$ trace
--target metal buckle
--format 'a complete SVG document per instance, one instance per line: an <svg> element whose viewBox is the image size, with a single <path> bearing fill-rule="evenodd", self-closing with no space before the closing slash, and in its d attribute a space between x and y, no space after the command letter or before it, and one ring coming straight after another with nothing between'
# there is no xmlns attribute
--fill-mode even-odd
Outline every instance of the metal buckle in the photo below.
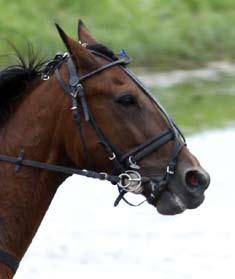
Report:
<svg viewBox="0 0 235 279"><path fill-rule="evenodd" d="M170 166L168 164L166 171L168 174L173 175L174 175L175 171L171 170Z"/></svg>
<svg viewBox="0 0 235 279"><path fill-rule="evenodd" d="M113 151L112 155L111 155L107 158L112 161L113 160L116 158L116 155Z"/></svg>
<svg viewBox="0 0 235 279"><path fill-rule="evenodd" d="M77 91L79 91L79 89L83 89L83 85L80 83L78 83L76 87Z"/></svg>
<svg viewBox="0 0 235 279"><path fill-rule="evenodd" d="M74 106L70 108L70 110L75 111L79 108L76 106Z"/></svg>
<svg viewBox="0 0 235 279"><path fill-rule="evenodd" d="M100 172L101 175L104 175L104 177L99 179L103 180L107 180L108 176L108 174L104 172Z"/></svg>
<svg viewBox="0 0 235 279"><path fill-rule="evenodd" d="M71 90L70 93L71 96L76 99L78 95L78 90L77 89L74 91Z"/></svg>
<svg viewBox="0 0 235 279"><path fill-rule="evenodd" d="M120 180L117 184L119 187L128 192L131 192L137 194L141 193L143 189L141 185L142 181L141 175L138 172L131 170L126 171L126 172L119 175Z"/></svg>
<svg viewBox="0 0 235 279"><path fill-rule="evenodd" d="M42 74L42 75L41 79L45 81L49 80L50 79L49 75L46 74Z"/></svg>
<svg viewBox="0 0 235 279"><path fill-rule="evenodd" d="M83 87L81 83L76 84L78 85L72 87L72 89L75 89L70 91L70 95L74 98L77 98L79 94L79 91L80 93L82 89L83 91Z"/></svg>
<svg viewBox="0 0 235 279"><path fill-rule="evenodd" d="M70 56L68 52L65 52L63 55L63 57L64 59Z"/></svg>
<svg viewBox="0 0 235 279"><path fill-rule="evenodd" d="M131 156L128 158L129 164L129 166L134 169L140 169L140 166L135 163L137 162L133 162L133 156Z"/></svg>

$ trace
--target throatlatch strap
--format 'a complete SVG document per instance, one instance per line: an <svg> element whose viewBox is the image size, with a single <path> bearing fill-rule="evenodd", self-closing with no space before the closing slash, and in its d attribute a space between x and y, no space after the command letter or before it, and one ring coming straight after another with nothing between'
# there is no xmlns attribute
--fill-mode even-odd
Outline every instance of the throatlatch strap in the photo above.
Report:
<svg viewBox="0 0 235 279"><path fill-rule="evenodd" d="M13 256L8 253L1 250L0 251L0 262L5 264L6 265L11 268L11 270L15 273L17 270L19 266L20 261Z"/></svg>

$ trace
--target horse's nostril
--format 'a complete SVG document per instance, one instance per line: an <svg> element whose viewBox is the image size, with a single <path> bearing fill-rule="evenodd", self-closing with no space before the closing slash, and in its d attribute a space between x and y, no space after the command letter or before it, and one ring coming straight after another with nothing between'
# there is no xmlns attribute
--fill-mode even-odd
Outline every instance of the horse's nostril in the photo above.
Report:
<svg viewBox="0 0 235 279"><path fill-rule="evenodd" d="M186 173L185 180L188 187L192 187L192 188L196 187L200 187L207 188L209 185L210 180L209 175L203 173L197 170L191 170Z"/></svg>

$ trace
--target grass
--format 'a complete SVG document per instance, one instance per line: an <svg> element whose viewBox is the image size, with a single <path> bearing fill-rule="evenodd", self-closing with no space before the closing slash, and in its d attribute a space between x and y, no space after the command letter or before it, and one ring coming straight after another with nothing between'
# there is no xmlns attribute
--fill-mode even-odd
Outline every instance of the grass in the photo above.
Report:
<svg viewBox="0 0 235 279"><path fill-rule="evenodd" d="M16 1L0 0L0 53L9 53L9 48L5 39L13 41L20 49L24 47L26 39L31 40L38 49L44 54L50 56L63 47L53 25L55 21L61 24L70 35L76 36L76 23L78 17L82 18L99 40L118 50L124 48L128 50L137 65L154 65L160 68L189 67L197 65L209 60L226 59L231 59L235 57L235 1L231 0L126 0L104 0L97 2L97 0L52 0L48 1L44 0L37 1L27 0Z"/></svg>
<svg viewBox="0 0 235 279"><path fill-rule="evenodd" d="M235 90L234 77L225 77L216 82L194 81L182 84L166 89L154 89L154 93L167 110L169 111L179 126L183 128L183 131L189 134L200 131L213 128L223 127L231 123L235 124L235 111L234 107L235 101Z"/></svg>

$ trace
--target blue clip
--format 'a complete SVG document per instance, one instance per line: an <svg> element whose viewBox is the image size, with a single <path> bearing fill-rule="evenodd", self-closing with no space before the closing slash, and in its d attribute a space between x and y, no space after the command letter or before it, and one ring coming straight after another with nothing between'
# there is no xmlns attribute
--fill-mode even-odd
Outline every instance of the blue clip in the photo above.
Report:
<svg viewBox="0 0 235 279"><path fill-rule="evenodd" d="M120 58L121 57L125 57L123 58L127 57L127 52L126 51L122 49L119 53Z"/></svg>

